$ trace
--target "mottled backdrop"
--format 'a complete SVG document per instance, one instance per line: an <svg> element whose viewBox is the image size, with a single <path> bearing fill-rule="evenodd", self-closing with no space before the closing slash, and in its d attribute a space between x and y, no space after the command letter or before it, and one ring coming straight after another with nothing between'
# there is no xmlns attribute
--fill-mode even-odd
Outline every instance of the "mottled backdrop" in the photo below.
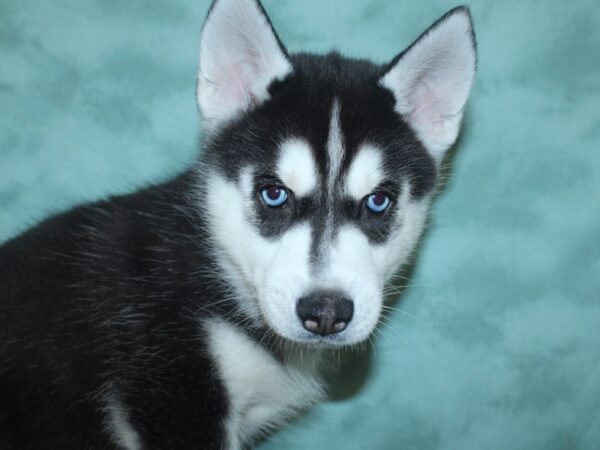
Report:
<svg viewBox="0 0 600 450"><path fill-rule="evenodd" d="M479 41L479 71L466 116L465 129L453 159L444 192L440 195L419 257L409 275L408 288L380 333L371 352L354 355L353 361L340 364L346 382L333 392L334 398L272 437L263 449L568 450L600 448L600 6L593 0L473 0L471 6ZM0 240L10 237L44 217L81 201L127 191L177 172L195 157L200 136L194 93L198 36L208 0L0 0ZM385 0L265 0L265 4L290 51L339 49L350 55L386 61L455 2L451 1Z"/></svg>

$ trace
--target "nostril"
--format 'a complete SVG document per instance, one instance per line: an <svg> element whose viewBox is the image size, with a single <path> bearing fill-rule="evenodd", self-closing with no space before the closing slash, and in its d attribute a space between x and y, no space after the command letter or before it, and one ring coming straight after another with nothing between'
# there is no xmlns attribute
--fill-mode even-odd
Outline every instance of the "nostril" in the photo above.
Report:
<svg viewBox="0 0 600 450"><path fill-rule="evenodd" d="M309 332L323 336L340 332L346 329L353 316L353 303L340 293L333 291L318 291L301 298L298 302L297 307L297 313L302 322L303 327Z"/></svg>
<svg viewBox="0 0 600 450"><path fill-rule="evenodd" d="M318 333L319 324L317 320L313 320L309 319L303 322L303 325L305 329L314 333Z"/></svg>
<svg viewBox="0 0 600 450"><path fill-rule="evenodd" d="M338 332L342 331L346 328L347 324L345 321L339 321L335 323L334 324L334 331Z"/></svg>

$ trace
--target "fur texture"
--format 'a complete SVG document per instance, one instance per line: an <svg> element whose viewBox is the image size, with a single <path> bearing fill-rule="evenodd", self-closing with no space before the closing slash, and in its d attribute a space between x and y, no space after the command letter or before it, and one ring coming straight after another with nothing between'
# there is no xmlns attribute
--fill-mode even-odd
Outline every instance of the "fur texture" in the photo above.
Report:
<svg viewBox="0 0 600 450"><path fill-rule="evenodd" d="M51 218L0 247L0 432L9 449L239 449L324 396L318 374L320 355L330 347L353 345L367 338L381 317L384 284L411 254L422 232L443 154L456 137L475 69L475 47L469 12L463 7L449 12L402 54L384 67L339 55L288 54L260 4L254 0L215 0L202 32L197 97L207 133L200 162L170 182L75 209ZM285 200L278 206L268 203L277 196Z"/></svg>

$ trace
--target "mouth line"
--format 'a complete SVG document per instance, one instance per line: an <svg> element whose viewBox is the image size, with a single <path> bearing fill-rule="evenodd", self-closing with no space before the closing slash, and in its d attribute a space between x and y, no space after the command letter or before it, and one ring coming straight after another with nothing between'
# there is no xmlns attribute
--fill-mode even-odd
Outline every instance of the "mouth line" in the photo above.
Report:
<svg viewBox="0 0 600 450"><path fill-rule="evenodd" d="M296 336L292 337L286 336L284 338L297 345L302 345L311 348L337 348L350 347L357 344L354 342L350 342L346 339L335 335L330 336L310 335L306 335L304 336Z"/></svg>

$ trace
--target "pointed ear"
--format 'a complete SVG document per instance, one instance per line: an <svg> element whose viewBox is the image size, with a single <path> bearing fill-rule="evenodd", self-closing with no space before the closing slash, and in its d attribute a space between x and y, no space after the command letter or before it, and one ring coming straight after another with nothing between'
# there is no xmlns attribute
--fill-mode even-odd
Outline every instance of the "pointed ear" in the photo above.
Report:
<svg viewBox="0 0 600 450"><path fill-rule="evenodd" d="M273 80L283 78L293 70L287 56L287 52L280 42L267 15L258 0L215 0L211 7L203 28L200 46L200 65L197 88L197 97L198 105L209 131L243 111L259 104L268 98L268 87Z"/></svg>
<svg viewBox="0 0 600 450"><path fill-rule="evenodd" d="M459 130L464 108L473 82L476 68L476 43L469 10L465 7L459 7L450 11L437 21L406 50L393 60L380 83L394 94L396 102L395 109L411 126L425 146L439 163L446 151L456 140Z"/></svg>

